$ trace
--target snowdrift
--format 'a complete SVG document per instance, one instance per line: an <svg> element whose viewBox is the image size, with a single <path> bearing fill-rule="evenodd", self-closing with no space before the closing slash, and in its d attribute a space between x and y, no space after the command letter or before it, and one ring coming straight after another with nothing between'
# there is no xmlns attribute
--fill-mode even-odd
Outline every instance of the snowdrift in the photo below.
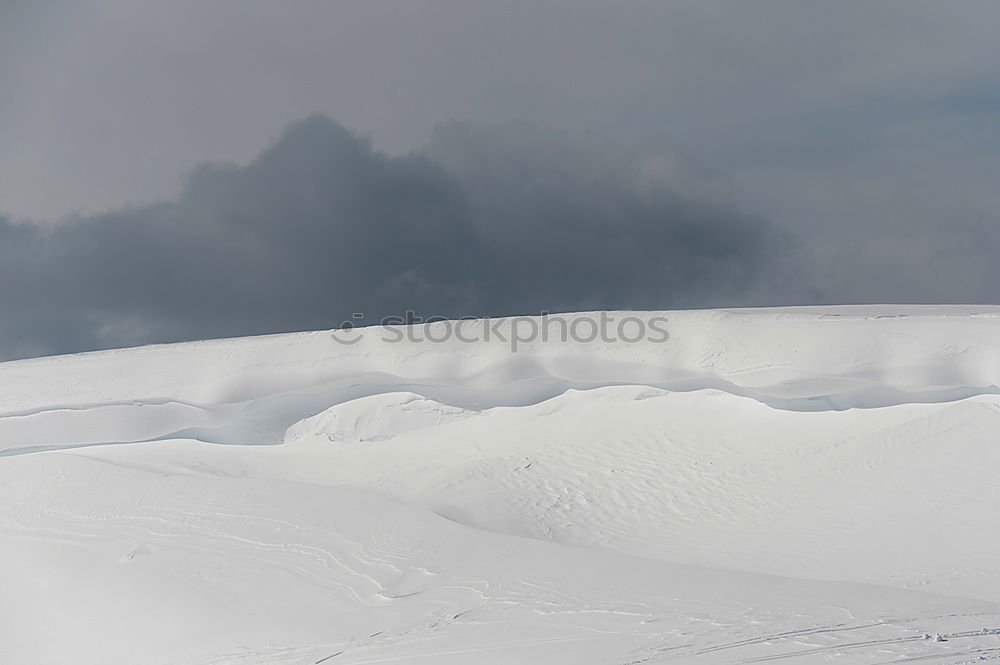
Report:
<svg viewBox="0 0 1000 665"><path fill-rule="evenodd" d="M358 330L348 345L330 331L147 347L0 364L0 656L13 663L562 663L899 662L907 659L955 663L1000 657L1000 484L1000 307L874 306L612 314L666 320L667 341L533 339L517 345L476 334L475 326L517 324L469 322L472 341L388 341L380 328Z"/></svg>

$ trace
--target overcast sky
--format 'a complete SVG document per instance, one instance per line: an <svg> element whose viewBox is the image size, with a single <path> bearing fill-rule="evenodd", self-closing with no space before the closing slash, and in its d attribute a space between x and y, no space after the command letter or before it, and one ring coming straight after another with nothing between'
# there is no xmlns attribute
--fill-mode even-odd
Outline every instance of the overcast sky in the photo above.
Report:
<svg viewBox="0 0 1000 665"><path fill-rule="evenodd" d="M430 314L532 313L540 309L643 308L851 302L1000 302L1000 46L999 3L892 1L488 2L313 2L76 0L64 3L5 0L0 12L0 358L160 341L333 326L359 309L374 316L412 307Z"/></svg>

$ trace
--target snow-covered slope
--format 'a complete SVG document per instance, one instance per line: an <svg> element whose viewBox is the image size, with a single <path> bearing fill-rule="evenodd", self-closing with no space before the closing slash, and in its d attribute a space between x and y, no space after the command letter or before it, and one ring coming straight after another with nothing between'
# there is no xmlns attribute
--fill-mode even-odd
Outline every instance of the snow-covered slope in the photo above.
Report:
<svg viewBox="0 0 1000 665"><path fill-rule="evenodd" d="M966 662L1000 657L1000 308L884 306L614 314L666 320L667 341L525 341L512 353L508 320L485 342L482 322L468 325L466 337L478 339L391 343L378 329L356 331L357 344L323 332L159 346L0 364L0 663L531 663Z"/></svg>

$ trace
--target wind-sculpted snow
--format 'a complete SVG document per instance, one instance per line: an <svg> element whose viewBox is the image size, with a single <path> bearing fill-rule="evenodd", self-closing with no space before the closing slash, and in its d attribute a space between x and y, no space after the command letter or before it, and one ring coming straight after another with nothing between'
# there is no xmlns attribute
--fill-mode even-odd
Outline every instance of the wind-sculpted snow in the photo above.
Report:
<svg viewBox="0 0 1000 665"><path fill-rule="evenodd" d="M514 353L504 341L388 342L379 328L361 330L358 344L341 344L328 332L189 343L0 364L0 661L16 663L466 663L851 662L967 662L1000 657L1000 484L1000 308L906 306L638 313L668 319L666 342L528 340Z"/></svg>

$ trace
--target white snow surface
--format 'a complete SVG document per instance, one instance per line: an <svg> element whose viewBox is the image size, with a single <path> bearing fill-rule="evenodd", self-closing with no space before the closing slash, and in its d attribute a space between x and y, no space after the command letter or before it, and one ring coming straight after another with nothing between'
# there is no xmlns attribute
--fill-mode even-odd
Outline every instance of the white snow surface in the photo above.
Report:
<svg viewBox="0 0 1000 665"><path fill-rule="evenodd" d="M793 663L967 663L1000 659L1000 307L847 306L614 314L666 318L667 342L530 342L513 351L503 340L390 343L373 328L354 346L337 343L328 331L145 347L0 364L0 664L482 663L486 664Z"/></svg>

